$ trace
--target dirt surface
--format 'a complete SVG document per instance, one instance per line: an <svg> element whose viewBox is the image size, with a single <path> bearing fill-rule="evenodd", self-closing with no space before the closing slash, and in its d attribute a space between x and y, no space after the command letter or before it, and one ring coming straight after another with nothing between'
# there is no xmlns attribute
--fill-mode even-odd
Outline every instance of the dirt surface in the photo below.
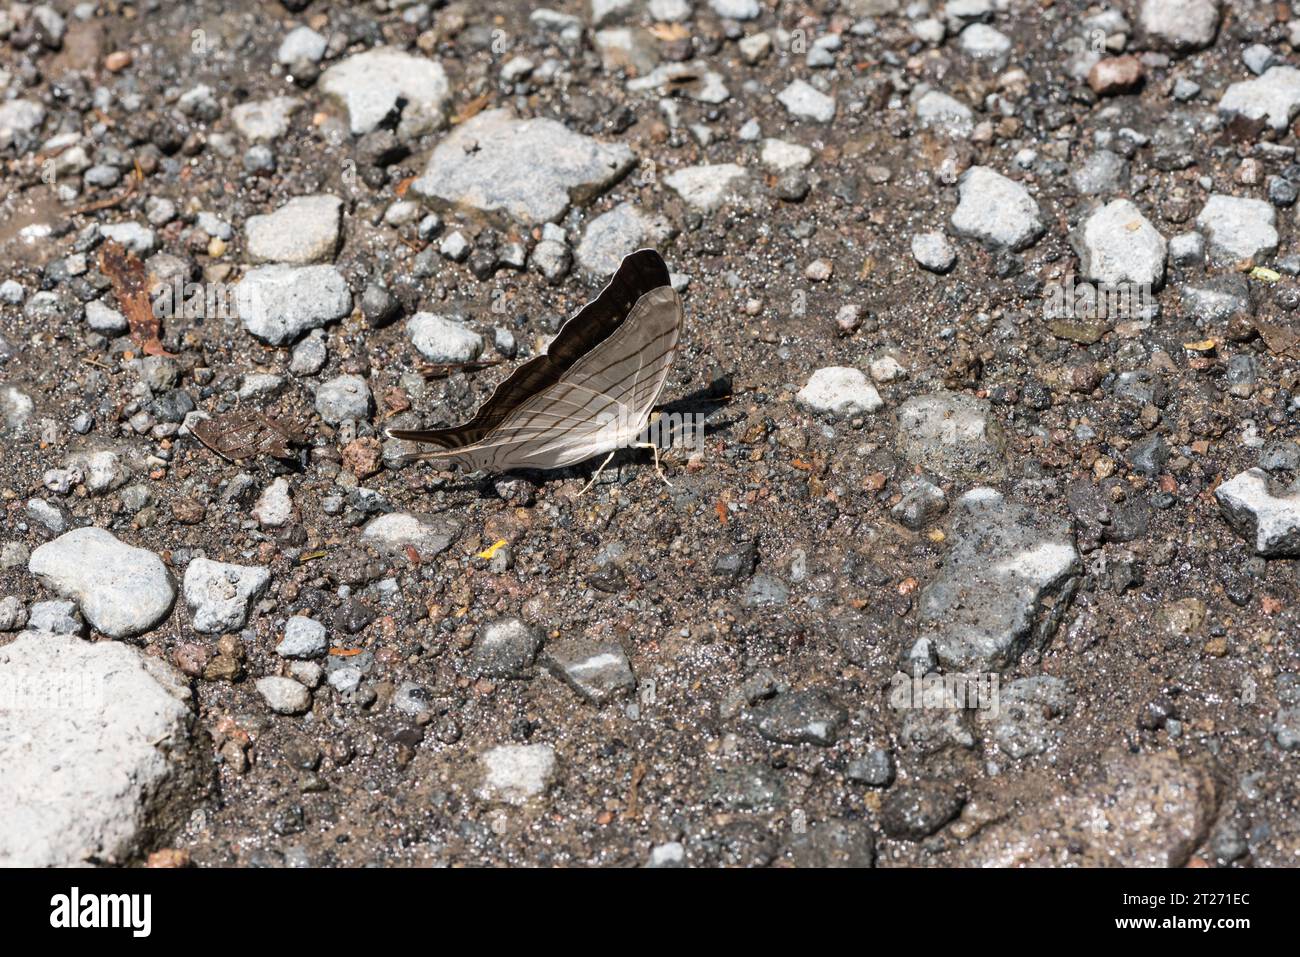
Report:
<svg viewBox="0 0 1300 957"><path fill-rule="evenodd" d="M722 76L730 96L719 104L627 90L628 72L602 66L587 5L560 3L584 28L576 46L531 21L529 4L265 3L102 3L81 19L69 3L58 49L18 27L0 45L8 92L44 105L44 123L3 150L0 279L22 284L25 301L0 305L0 387L29 395L33 408L0 448L3 540L30 550L57 536L28 511L34 498L162 556L179 586L175 608L160 626L125 640L187 673L211 774L184 827L143 841L134 860L166 847L198 866L644 865L653 859L699 866L1052 864L1295 865L1300 846L1293 735L1280 714L1296 704L1298 578L1292 557L1260 557L1223 517L1212 491L1295 434L1296 357L1277 347L1300 298L1281 262L1296 249L1293 209L1277 207L1278 249L1244 265L1169 264L1154 319L1106 323L1097 336L1066 334L1043 318L1045 287L1080 269L1071 236L1098 199L1129 198L1166 239L1189 231L1211 192L1269 201L1268 181L1291 168L1296 134L1218 117L1223 90L1252 76L1241 53L1258 42L1292 63L1288 4L1227 4L1211 47L1175 57L1144 36L1130 7L1121 51L1143 58L1138 92L1101 96L1069 71L1096 8L1079 2L993 3L981 18L1011 41L1004 63L969 56L952 26L939 46L918 40L905 11L843 2L784 3L740 24L698 0L685 22L656 24L637 1L610 23L646 27L660 62L698 62ZM659 249L684 285L685 335L661 401L708 416L704 451L667 453L662 482L645 451L624 452L582 497L595 465L522 476L467 475L378 453L386 425L459 423L607 279L574 267L558 281L474 255L542 241L542 228L427 202L409 222L384 222L448 129L406 137L407 157L376 167L310 70L291 78L275 58L283 38L301 24L329 40L319 71L382 44L441 62L450 84L450 129L498 106L632 149L636 167L561 218L573 249L591 220L625 202L668 221ZM267 346L231 316L165 317L158 358L128 335L94 333L82 315L91 299L120 308L90 225L146 221L148 200L170 199L178 214L156 228L158 249L195 282L232 285L250 270L246 221L316 192L342 199L342 240L332 260L354 296L350 314L323 327L328 359L317 373L290 373L292 342ZM913 664L927 587L945 575L978 581L978 569L954 565L965 493L985 485L1078 551L1070 581L1030 610L1043 625L995 667L1005 727L977 710L892 708L893 679ZM907 455L898 411L909 398L950 392L984 401L994 456L970 471ZM962 173L986 166L1027 186L1041 214L1041 236L1019 250L987 247L951 228ZM304 431L287 456L225 460L158 409L178 389L207 414L260 412ZM304 715L274 714L255 681L289 672L276 647L292 614L327 626L326 669L361 667L355 689L320 682ZM239 628L199 633L179 584L198 557L269 569L270 583ZM484 370L432 370L411 343L406 316L456 312L486 338ZM553 652L578 639L621 650L635 679L596 704L556 676ZM551 745L555 764L543 791L517 803L484 791L485 753L503 745ZM231 111L275 95L302 102L271 149L275 169L252 172ZM486 676L474 663L481 628L515 616L536 630L542 649L514 677ZM837 415L795 398L823 367L862 369L884 404ZM695 210L664 179L685 166L742 164L748 184L713 211ZM110 186L42 179L44 143L68 131L121 177ZM448 548L375 548L360 530L384 512L429 516L453 532ZM111 449L125 475L115 489L51 491L46 475L79 451ZM363 376L375 400L370 416L330 426L317 414L317 388L341 374ZM958 135L920 123L910 97L923 82L970 106L974 127ZM1103 135L1125 164L1125 182L1103 197L1080 195L1073 179ZM1245 307L1198 319L1183 289L1225 276L1249 284ZM798 78L835 94L834 121L793 117L776 97ZM0 589L26 606L53 598L11 548ZM253 505L278 476L288 480L293 513L279 528L258 522ZM941 491L946 507L905 522L896 508L919 474ZM912 238L945 231L957 262L944 274L917 265ZM808 169L779 173L758 157L767 137L808 147ZM475 252L417 276L416 257L458 230ZM361 307L368 285L390 289L400 315L372 323ZM511 88L501 69L514 56L559 66ZM1157 434L1168 453L1150 474L1132 464L1132 449ZM810 68L805 50L829 34L843 39L829 68ZM1148 369L1151 400L1125 398L1120 376ZM217 109L184 116L178 102L206 83ZM766 30L775 49L751 64L737 41ZM1236 356L1251 356L1251 388L1231 389ZM233 227L226 241L202 231L200 211ZM514 334L517 356L493 349L496 326ZM1172 96L1178 77L1202 86L1190 102ZM258 372L282 377L267 393L246 386ZM39 289L56 294L49 309L28 308ZM425 237L418 223L432 209L442 224ZM116 73L105 65L115 50L132 56Z"/></svg>

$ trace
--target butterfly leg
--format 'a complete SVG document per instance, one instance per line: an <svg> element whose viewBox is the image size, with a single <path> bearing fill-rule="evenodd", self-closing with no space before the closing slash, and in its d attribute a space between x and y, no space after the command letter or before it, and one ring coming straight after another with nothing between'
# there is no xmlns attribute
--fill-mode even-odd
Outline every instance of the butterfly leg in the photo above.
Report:
<svg viewBox="0 0 1300 957"><path fill-rule="evenodd" d="M647 448L653 451L654 465L656 472L664 483L670 487L674 487L672 483L667 479L661 467L659 459L659 449L657 444L653 442L642 442L634 444L633 448Z"/></svg>
<svg viewBox="0 0 1300 957"><path fill-rule="evenodd" d="M597 480L604 468L614 456L618 450L616 449L606 457L588 482L577 495L580 497L588 491Z"/></svg>

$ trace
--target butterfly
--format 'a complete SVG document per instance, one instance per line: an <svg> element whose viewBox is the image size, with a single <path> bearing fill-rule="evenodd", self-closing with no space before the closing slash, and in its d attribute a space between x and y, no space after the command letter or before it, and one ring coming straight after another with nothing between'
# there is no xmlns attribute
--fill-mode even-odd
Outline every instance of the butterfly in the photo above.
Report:
<svg viewBox="0 0 1300 957"><path fill-rule="evenodd" d="M596 298L567 320L544 352L519 366L503 381L469 421L456 427L425 430L387 429L389 437L439 446L421 457L453 460L469 470L558 469L608 452L602 468L620 447L651 447L658 453L655 444L639 441L664 385L677 349L684 321L681 299L671 286L668 269L658 251L646 248L628 255Z"/></svg>

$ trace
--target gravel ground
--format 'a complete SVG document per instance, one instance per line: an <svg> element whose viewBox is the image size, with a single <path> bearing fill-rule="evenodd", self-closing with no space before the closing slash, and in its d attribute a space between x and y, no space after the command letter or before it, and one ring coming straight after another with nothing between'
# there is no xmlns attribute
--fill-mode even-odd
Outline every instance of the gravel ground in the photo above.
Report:
<svg viewBox="0 0 1300 957"><path fill-rule="evenodd" d="M1288 866L1300 857L1300 655L1297 238L1300 4L1154 0L1105 5L1049 0L595 0L558 3L70 2L0 5L0 630L0 863L237 866L479 865ZM664 483L646 451L624 452L581 497L595 466L508 476L441 471L382 430L460 422L596 292L626 252L661 249L686 306L686 332L662 401L707 418L704 448L666 453ZM1086 295L1137 290L1130 308L1098 310ZM961 674L981 696L945 701Z"/></svg>

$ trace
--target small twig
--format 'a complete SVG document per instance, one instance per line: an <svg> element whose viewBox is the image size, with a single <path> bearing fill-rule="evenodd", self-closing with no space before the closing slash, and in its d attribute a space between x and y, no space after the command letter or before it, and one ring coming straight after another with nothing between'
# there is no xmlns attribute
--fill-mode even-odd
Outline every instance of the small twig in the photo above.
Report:
<svg viewBox="0 0 1300 957"><path fill-rule="evenodd" d="M81 215L86 213L98 211L115 207L123 203L135 193L137 187L138 179L133 176L126 190L116 196L92 202L76 208L72 210L72 215Z"/></svg>

